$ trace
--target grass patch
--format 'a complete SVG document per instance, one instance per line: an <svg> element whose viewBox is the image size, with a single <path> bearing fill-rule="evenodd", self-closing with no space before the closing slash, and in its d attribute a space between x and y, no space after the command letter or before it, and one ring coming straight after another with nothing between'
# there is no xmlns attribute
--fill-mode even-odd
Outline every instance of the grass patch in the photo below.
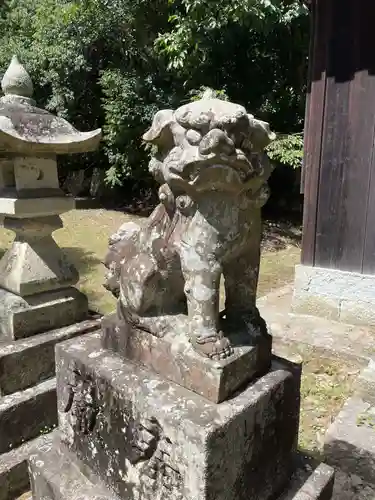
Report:
<svg viewBox="0 0 375 500"><path fill-rule="evenodd" d="M372 429L375 429L375 407L371 406L367 411L363 412L357 417L357 421L356 423L358 427L368 427Z"/></svg>
<svg viewBox="0 0 375 500"><path fill-rule="evenodd" d="M287 245L286 248L276 251L263 251L261 260L260 273L258 285L258 297L264 296L271 291L281 287L293 281L294 277L294 268L300 261L300 248L293 245Z"/></svg>
<svg viewBox="0 0 375 500"><path fill-rule="evenodd" d="M360 366L354 362L340 358L322 356L312 348L295 344L285 349L300 355L303 361L303 368L301 386L301 403L299 448L313 456L320 457L326 431L337 415L345 402L352 395L354 383L360 371Z"/></svg>

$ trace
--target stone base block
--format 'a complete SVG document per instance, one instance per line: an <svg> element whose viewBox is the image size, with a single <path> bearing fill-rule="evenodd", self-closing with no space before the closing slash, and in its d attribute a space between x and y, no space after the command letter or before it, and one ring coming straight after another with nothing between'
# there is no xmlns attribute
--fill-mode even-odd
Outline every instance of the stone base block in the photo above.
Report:
<svg viewBox="0 0 375 500"><path fill-rule="evenodd" d="M0 343L0 396L4 396L30 387L55 376L55 358L54 351L56 343L66 340L79 335L95 331L100 327L100 319L91 319L65 327L17 341L7 341Z"/></svg>
<svg viewBox="0 0 375 500"><path fill-rule="evenodd" d="M269 500L284 487L289 478L292 454L298 429L299 412L298 393L299 382L286 365L284 369L278 366L226 402L216 404L172 382L101 347L100 334L91 334L58 345L56 351L59 427L63 441L79 460L101 479L108 487L122 498L165 500L207 500L213 498L217 500Z"/></svg>
<svg viewBox="0 0 375 500"><path fill-rule="evenodd" d="M73 324L87 318L88 312L88 304L87 297L76 289L72 287L52 292L47 292L23 298L0 288L0 339L16 340L47 331Z"/></svg>
<svg viewBox="0 0 375 500"><path fill-rule="evenodd" d="M346 403L334 422L328 430L325 438L324 451L327 463L337 467L349 474L354 474L358 476L368 483L375 484L375 407L358 397L352 397Z"/></svg>
<svg viewBox="0 0 375 500"><path fill-rule="evenodd" d="M60 197L23 198L0 198L0 213L9 217L26 218L49 216L53 214L61 214L74 209L75 202L73 197L67 196L62 196Z"/></svg>
<svg viewBox="0 0 375 500"><path fill-rule="evenodd" d="M12 500L16 498L20 495L30 490L30 483L27 462L31 454L38 450L41 452L47 450L52 441L53 432L46 435L42 435L8 452L0 455L0 500Z"/></svg>
<svg viewBox="0 0 375 500"><path fill-rule="evenodd" d="M34 387L0 398L0 453L5 453L29 440L34 438L56 426L57 420L56 389L56 383L55 379L50 379Z"/></svg>
<svg viewBox="0 0 375 500"><path fill-rule="evenodd" d="M197 353L192 347L185 332L170 331L162 339L140 330L124 330L117 327L116 314L103 318L102 325L102 343L105 348L113 350L129 360L145 365L169 380L197 393L214 402L219 402L223 401L233 394L236 390L256 377L264 374L269 370L271 362L271 336L265 335L252 339L241 336L231 336L231 342L235 353L223 361L213 361Z"/></svg>
<svg viewBox="0 0 375 500"><path fill-rule="evenodd" d="M117 500L120 499L113 491L103 485L96 476L85 469L84 465L73 456L61 442L56 439L53 443L49 443L43 450L37 451L30 456L29 467L32 489L33 500ZM274 500L330 500L332 496L334 473L331 468L323 464L306 472L306 463L300 463L293 476L292 480L284 493ZM243 497L233 495L230 500L237 500ZM125 499L139 498L129 495ZM165 498L177 498L170 497L166 494ZM145 500L147 497L140 497Z"/></svg>
<svg viewBox="0 0 375 500"><path fill-rule="evenodd" d="M313 267L302 265L296 265L294 293L292 301L292 312L322 317L351 324L368 325L375 325L375 275L369 275L332 269Z"/></svg>

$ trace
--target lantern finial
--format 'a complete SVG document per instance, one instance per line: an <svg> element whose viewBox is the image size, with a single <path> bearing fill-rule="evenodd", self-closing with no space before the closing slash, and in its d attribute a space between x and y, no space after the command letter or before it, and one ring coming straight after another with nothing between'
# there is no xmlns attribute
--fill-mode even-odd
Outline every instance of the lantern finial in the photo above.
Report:
<svg viewBox="0 0 375 500"><path fill-rule="evenodd" d="M31 79L28 73L24 67L19 61L17 56L14 55L8 68L3 77L1 84L2 90L5 95L14 95L29 98L33 95L33 84Z"/></svg>

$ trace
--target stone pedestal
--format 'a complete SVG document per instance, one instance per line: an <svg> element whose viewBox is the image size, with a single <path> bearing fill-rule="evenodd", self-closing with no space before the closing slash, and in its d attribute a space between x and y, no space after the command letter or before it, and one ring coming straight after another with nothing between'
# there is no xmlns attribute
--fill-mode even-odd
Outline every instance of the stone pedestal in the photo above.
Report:
<svg viewBox="0 0 375 500"><path fill-rule="evenodd" d="M291 491L288 497L286 490L292 471L299 417L299 387L300 367L276 358L270 370L258 379L253 379L224 402L217 404L157 374L150 368L130 361L101 346L100 334L92 334L59 345L56 350L59 426L60 436L48 451L33 455L30 464L34 500L79 498L166 499L194 500L198 499L232 500L237 499L270 500L280 493L286 498L330 499L332 471L326 474L326 486L314 496ZM63 469L65 474L55 474L56 467Z"/></svg>
<svg viewBox="0 0 375 500"><path fill-rule="evenodd" d="M234 354L229 358L214 362L208 358L202 356L192 349L188 336L174 330L168 331L163 337L159 338L139 329L131 329L125 323L120 327L116 313L103 318L102 342L103 346L136 363L142 364L151 368L165 378L199 394L211 401L218 403L225 400L245 384L253 377L262 375L268 371L271 361L271 336L267 334L252 338L247 335L239 334L230 336Z"/></svg>

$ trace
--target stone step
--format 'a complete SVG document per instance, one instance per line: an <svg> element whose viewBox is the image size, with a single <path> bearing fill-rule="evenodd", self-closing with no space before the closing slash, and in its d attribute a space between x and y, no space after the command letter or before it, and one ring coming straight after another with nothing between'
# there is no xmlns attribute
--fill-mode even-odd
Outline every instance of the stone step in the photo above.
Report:
<svg viewBox="0 0 375 500"><path fill-rule="evenodd" d="M92 332L96 330L100 327L100 318L96 317L75 324L70 326L50 331L24 339L16 341L12 341L0 342L0 396L5 396L32 386L54 376L55 374L55 361L54 350L57 343L83 334Z"/></svg>
<svg viewBox="0 0 375 500"><path fill-rule="evenodd" d="M55 441L46 449L31 455L29 459L29 465L32 494L33 500L118 500L118 497L99 482L93 482L84 475L69 453L64 452L64 447Z"/></svg>
<svg viewBox="0 0 375 500"><path fill-rule="evenodd" d="M359 395L356 394L347 400L342 409L326 433L324 445L324 455L327 462L331 465L339 468L344 472L348 474L354 474L371 485L375 485L375 406L371 403L363 400Z"/></svg>
<svg viewBox="0 0 375 500"><path fill-rule="evenodd" d="M309 457L305 456L300 453L295 453L294 468L292 476L286 491L277 500L331 500L333 493L335 474L332 468L323 463L320 463Z"/></svg>
<svg viewBox="0 0 375 500"><path fill-rule="evenodd" d="M117 496L95 478L92 472L83 474L84 465L60 443L56 432L53 442L49 442L43 449L32 454L29 459L29 466L33 500L118 500ZM299 456L296 462L296 468L291 481L286 490L277 500L331 500L334 478L334 470L324 464L318 464L313 467L310 466L310 460Z"/></svg>
<svg viewBox="0 0 375 500"><path fill-rule="evenodd" d="M0 453L6 453L25 442L38 436L55 427L57 423L56 379L52 378L37 385L37 386L0 398Z"/></svg>
<svg viewBox="0 0 375 500"><path fill-rule="evenodd" d="M46 446L52 442L53 432L40 436L6 453L0 454L0 500L12 500L30 490L30 485L27 460L31 454L37 450L43 451ZM21 496L22 500L26 500L26 494L25 497ZM31 499L31 494L29 498Z"/></svg>

